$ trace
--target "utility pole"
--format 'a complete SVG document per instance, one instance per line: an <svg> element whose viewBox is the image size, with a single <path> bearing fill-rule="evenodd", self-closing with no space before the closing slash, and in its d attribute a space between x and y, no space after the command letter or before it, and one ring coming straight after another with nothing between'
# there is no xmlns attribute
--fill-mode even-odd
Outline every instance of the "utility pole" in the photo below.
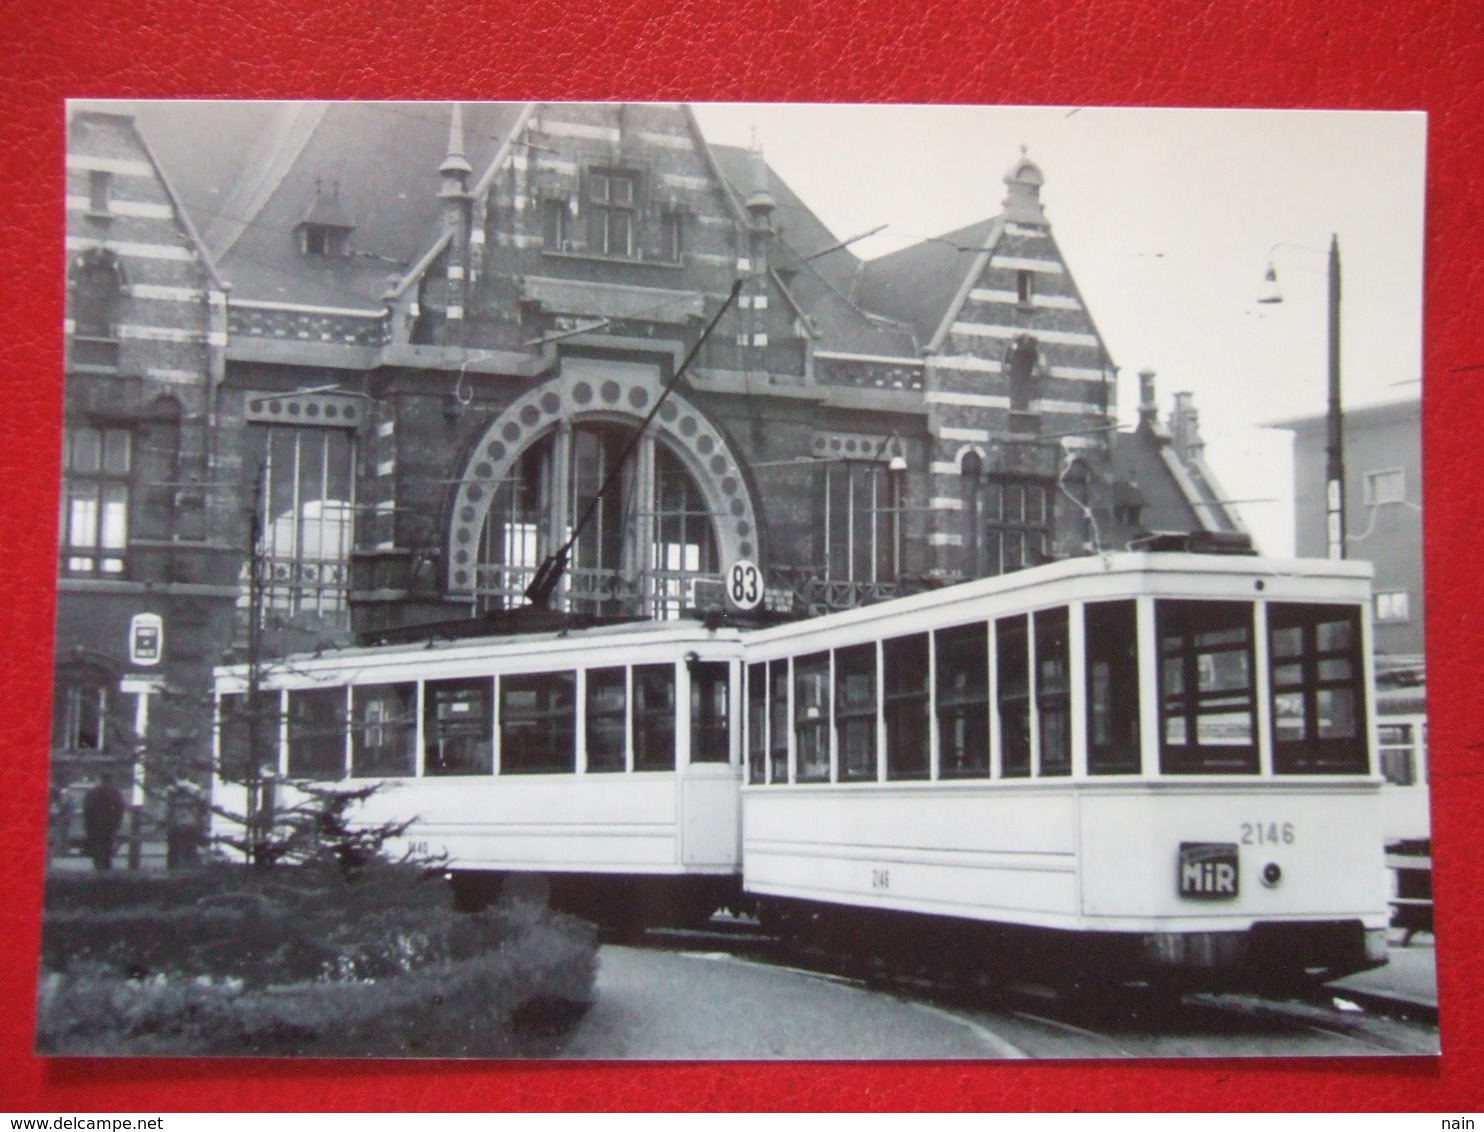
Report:
<svg viewBox="0 0 1484 1132"><path fill-rule="evenodd" d="M264 796L265 784L260 757L262 737L262 636L264 556L261 549L263 497L267 458L255 478L252 510L249 522L249 608L246 705L247 723L246 765L244 769L244 784L246 792L245 835L247 860L251 866L263 868L271 864L267 850L269 826L272 820L271 808Z"/></svg>
<svg viewBox="0 0 1484 1132"><path fill-rule="evenodd" d="M1341 272L1337 234L1333 234L1329 251L1328 306L1328 394L1326 494L1328 557L1332 559L1344 559L1346 555L1345 495L1340 370L1340 328Z"/></svg>

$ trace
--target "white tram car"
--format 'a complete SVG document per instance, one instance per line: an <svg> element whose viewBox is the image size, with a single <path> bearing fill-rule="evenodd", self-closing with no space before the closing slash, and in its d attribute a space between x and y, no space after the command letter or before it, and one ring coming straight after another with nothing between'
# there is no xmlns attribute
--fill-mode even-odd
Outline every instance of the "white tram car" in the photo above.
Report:
<svg viewBox="0 0 1484 1132"><path fill-rule="evenodd" d="M462 642L356 649L291 661L268 684L281 698L283 776L390 780L367 804L367 820L417 817L409 838L448 856L458 901L475 905L509 873L545 874L555 901L604 921L695 922L721 906L754 908L774 931L860 950L906 942L977 959L984 952L1093 976L1209 986L1340 975L1384 963L1388 914L1375 734L1367 565L1165 553L1122 553L1072 560L810 620L758 629L680 621ZM224 720L247 678L240 666L218 675Z"/></svg>

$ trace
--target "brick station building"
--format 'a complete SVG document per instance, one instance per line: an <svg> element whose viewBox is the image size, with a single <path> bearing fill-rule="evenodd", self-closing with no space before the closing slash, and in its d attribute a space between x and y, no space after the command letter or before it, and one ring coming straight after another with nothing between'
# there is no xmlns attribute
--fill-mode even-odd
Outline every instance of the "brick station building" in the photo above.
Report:
<svg viewBox="0 0 1484 1132"><path fill-rule="evenodd" d="M999 186L984 185L987 220L878 259L860 261L753 151L708 144L689 108L674 105L137 103L76 107L70 120L67 422L58 650L58 766L103 741L70 721L71 670L90 664L92 714L108 714L145 683L205 687L211 666L242 644L249 551L267 570L262 610L270 650L313 648L375 631L517 607L536 568L592 506L556 603L572 611L662 617L722 603L722 571L741 558L761 567L771 608L806 615L1127 544L1154 531L1241 533L1205 460L1188 395L1162 424L1148 373L1136 430L1116 431L1116 371L1042 207L1043 172L1022 151ZM741 291L601 498L599 488L738 279ZM136 613L160 617L162 657L142 667L128 650Z"/></svg>

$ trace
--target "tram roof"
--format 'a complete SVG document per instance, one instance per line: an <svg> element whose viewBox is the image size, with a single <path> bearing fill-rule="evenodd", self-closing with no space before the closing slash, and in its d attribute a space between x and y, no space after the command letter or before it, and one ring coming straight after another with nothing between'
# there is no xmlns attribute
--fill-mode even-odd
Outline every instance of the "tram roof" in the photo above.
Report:
<svg viewBox="0 0 1484 1132"><path fill-rule="evenodd" d="M756 627L691 617L660 621L632 620L599 624L577 624L536 631L441 637L435 634L419 640L345 647L273 659L273 663L291 668L332 666L356 659L427 653L448 657L491 652L506 655L539 651L551 644L581 640L601 649L605 642L647 644L741 640L743 633L769 639L840 626L856 625L873 619L932 612L965 601L1024 591L1030 604L1036 601L1035 591L1075 583L1077 579L1122 575L1229 577L1247 579L1297 579L1334 582L1348 586L1369 581L1373 571L1369 562L1316 559L1287 559L1174 552L1120 551L1069 559L1008 574L968 582L808 619ZM217 675L246 678L248 663L219 666Z"/></svg>

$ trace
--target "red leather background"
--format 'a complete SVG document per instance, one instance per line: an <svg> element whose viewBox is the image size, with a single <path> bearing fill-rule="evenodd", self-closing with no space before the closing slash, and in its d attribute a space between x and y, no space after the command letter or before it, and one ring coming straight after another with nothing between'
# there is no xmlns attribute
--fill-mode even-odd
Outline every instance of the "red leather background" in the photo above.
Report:
<svg viewBox="0 0 1484 1132"><path fill-rule="evenodd" d="M759 0L483 5L437 0L378 5L359 0L236 0L220 4L5 0L0 193L0 391L0 892L0 1110L77 1111L760 1108L985 1109L1479 1109L1484 1095L1484 1009L1480 955L1484 806L1478 766L1484 746L1484 683L1477 677L1484 599L1476 582L1481 541L1476 485L1484 442L1484 335L1477 309L1484 269L1484 14L1476 0L1393 0L1385 6L1317 0L1032 1L1028 0ZM1426 471L1430 689L1443 1059L1406 1061L873 1065L758 1064L581 1066L432 1063L45 1061L30 1054L44 827L61 379L63 99L68 96L683 99L1027 103L1423 109L1430 113L1426 305Z"/></svg>

